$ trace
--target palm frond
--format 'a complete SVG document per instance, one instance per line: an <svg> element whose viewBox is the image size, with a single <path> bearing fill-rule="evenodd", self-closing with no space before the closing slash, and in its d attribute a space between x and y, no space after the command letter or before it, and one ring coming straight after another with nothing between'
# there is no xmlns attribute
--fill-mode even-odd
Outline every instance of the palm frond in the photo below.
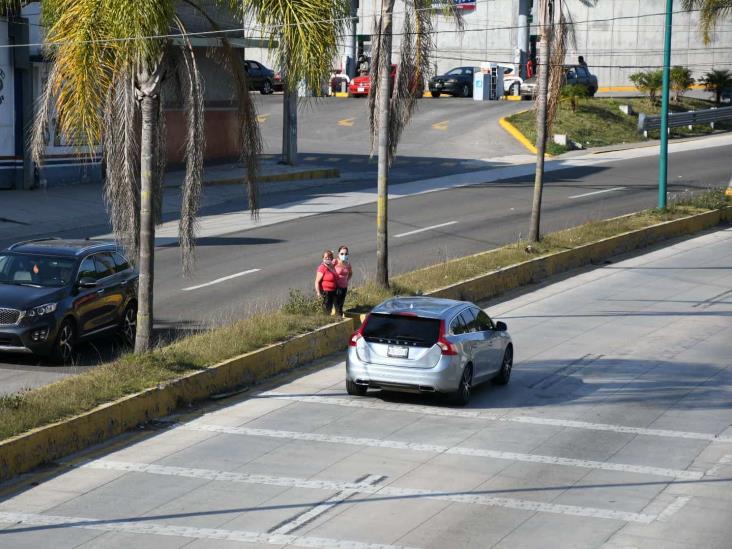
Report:
<svg viewBox="0 0 732 549"><path fill-rule="evenodd" d="M706 44L710 44L713 38L713 34L719 21L732 13L732 0L682 0L682 5L684 9L690 11L695 10L699 10L700 15L699 19L701 32Z"/></svg>

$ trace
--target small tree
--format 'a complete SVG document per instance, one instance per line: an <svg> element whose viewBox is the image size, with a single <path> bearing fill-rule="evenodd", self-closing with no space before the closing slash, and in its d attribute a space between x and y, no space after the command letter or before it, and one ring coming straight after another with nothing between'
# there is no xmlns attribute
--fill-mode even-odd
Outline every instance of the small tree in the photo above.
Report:
<svg viewBox="0 0 732 549"><path fill-rule="evenodd" d="M680 66L673 66L670 75L671 83L671 87L674 93L674 97L673 99L676 103L680 102L682 96L694 85L695 81L689 68Z"/></svg>
<svg viewBox="0 0 732 549"><path fill-rule="evenodd" d="M721 100L722 92L727 89L732 89L732 73L728 70L714 70L708 73L701 79L701 83L704 84L706 90L715 94L716 105L721 105Z"/></svg>
<svg viewBox="0 0 732 549"><path fill-rule="evenodd" d="M648 94L650 103L653 105L657 104L657 96L663 85L663 70L654 70L652 71L645 71L632 74L629 78L638 90Z"/></svg>
<svg viewBox="0 0 732 549"><path fill-rule="evenodd" d="M581 100L589 97L589 89L584 84L570 84L562 87L562 98L569 100L572 112L576 114L578 105Z"/></svg>

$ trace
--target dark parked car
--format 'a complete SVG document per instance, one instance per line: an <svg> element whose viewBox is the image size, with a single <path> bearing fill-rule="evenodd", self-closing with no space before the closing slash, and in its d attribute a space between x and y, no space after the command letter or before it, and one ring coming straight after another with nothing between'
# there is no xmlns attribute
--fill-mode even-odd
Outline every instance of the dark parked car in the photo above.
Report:
<svg viewBox="0 0 732 549"><path fill-rule="evenodd" d="M266 95L274 93L276 85L275 79L276 80L274 71L255 61L248 60L244 61L249 83L249 88L258 91L262 94ZM281 86L281 79L279 83Z"/></svg>
<svg viewBox="0 0 732 549"><path fill-rule="evenodd" d="M433 98L439 97L443 93L461 97L471 97L473 94L473 78L475 71L481 70L476 67L459 67L453 69L442 75L432 77L429 82L429 90Z"/></svg>
<svg viewBox="0 0 732 549"><path fill-rule="evenodd" d="M596 76L592 74L586 66L580 65L569 65L565 67L564 85L583 85L587 87L589 95L594 96L598 89L598 80ZM538 90L538 83L537 76L525 80L521 85L521 94L535 96Z"/></svg>
<svg viewBox="0 0 732 549"><path fill-rule="evenodd" d="M47 356L60 363L67 363L73 358L77 342L95 335L111 331L118 331L129 345L134 342L136 331L138 273L121 252L116 244L109 241L65 240L51 238L17 243L0 252L0 352L31 353Z"/></svg>

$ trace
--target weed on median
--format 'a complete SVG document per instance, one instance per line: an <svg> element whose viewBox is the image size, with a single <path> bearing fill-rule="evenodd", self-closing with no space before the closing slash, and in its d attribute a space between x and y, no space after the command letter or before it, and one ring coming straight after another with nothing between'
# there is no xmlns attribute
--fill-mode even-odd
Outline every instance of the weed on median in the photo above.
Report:
<svg viewBox="0 0 732 549"><path fill-rule="evenodd" d="M228 359L313 330L333 322L332 317L321 315L319 301L293 289L284 307L277 311L261 312L246 319L182 338L143 355L126 355L81 374L66 378L53 384L0 398L0 440L92 409L96 406L164 383L187 373L206 368ZM525 261L659 223L722 207L730 203L723 191L715 189L703 194L677 197L664 212L651 210L615 219L595 221L576 227L545 235L542 242L530 246L524 240L472 256L443 262L436 265L394 277L390 289L385 290L372 283L349 290L346 306L363 311L394 295L418 295Z"/></svg>

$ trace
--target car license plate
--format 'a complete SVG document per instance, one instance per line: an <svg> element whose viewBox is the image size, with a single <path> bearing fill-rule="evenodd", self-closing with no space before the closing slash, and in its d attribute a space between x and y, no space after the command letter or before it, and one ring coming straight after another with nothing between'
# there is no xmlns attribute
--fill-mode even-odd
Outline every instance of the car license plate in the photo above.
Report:
<svg viewBox="0 0 732 549"><path fill-rule="evenodd" d="M394 358L407 358L409 353L409 349L408 347L389 345L387 349L387 356Z"/></svg>
<svg viewBox="0 0 732 549"><path fill-rule="evenodd" d="M364 92L365 90L365 88L363 87L358 87L357 90L359 92Z"/></svg>

